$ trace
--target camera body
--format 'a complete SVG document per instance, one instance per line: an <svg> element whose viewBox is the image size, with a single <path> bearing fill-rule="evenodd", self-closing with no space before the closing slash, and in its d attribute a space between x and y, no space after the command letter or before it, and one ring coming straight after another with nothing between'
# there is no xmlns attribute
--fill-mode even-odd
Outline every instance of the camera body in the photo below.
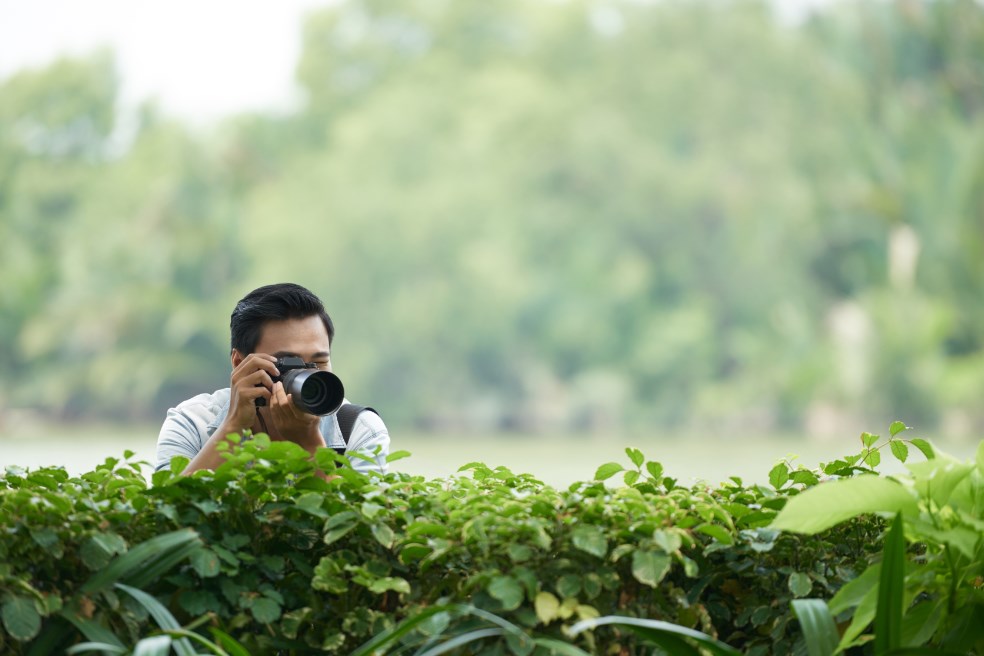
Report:
<svg viewBox="0 0 984 656"><path fill-rule="evenodd" d="M344 387L340 379L331 372L319 370L316 363L305 362L301 357L288 356L277 359L276 366L281 375L273 377L274 382L282 382L286 393L291 395L293 404L299 409L307 413L320 416L328 415L334 412L342 405L344 398ZM261 398L257 400L257 405L265 405L265 400Z"/></svg>

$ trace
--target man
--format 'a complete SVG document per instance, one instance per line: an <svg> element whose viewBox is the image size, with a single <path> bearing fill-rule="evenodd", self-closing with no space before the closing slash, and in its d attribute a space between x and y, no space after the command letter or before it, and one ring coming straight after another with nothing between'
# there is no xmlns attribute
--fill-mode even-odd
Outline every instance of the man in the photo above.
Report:
<svg viewBox="0 0 984 656"><path fill-rule="evenodd" d="M385 473L390 440L386 426L375 412L368 410L358 413L346 445L336 412L323 417L305 413L294 405L282 382L272 380L280 374L276 366L278 358L294 356L316 364L319 370L331 371L331 345L334 335L334 326L321 301L312 292L296 284L284 283L261 287L251 292L238 303L231 316L231 356L232 372L229 388L198 395L169 410L158 439L156 470L168 467L172 458L181 455L192 459L183 472L189 474L202 469L214 469L224 461L216 446L230 434L268 433L272 439L293 441L313 454L320 447L330 447L370 458L351 457L353 468L363 472L374 471Z"/></svg>

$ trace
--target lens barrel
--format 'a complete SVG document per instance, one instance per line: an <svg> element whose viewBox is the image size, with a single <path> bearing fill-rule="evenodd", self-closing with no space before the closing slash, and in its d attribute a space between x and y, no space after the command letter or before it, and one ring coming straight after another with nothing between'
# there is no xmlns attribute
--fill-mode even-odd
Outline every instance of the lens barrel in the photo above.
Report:
<svg viewBox="0 0 984 656"><path fill-rule="evenodd" d="M292 395L292 400L295 406L307 413L322 416L330 414L340 407L344 399L344 387L340 379L332 373L313 369L293 369L283 375L282 380L286 392Z"/></svg>

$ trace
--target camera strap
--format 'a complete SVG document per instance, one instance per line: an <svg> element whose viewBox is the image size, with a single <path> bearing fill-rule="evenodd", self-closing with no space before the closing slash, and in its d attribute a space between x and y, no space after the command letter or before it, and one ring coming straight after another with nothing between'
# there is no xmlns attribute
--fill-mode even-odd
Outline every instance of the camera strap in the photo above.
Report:
<svg viewBox="0 0 984 656"><path fill-rule="evenodd" d="M369 411L378 415L378 413L374 408L347 403L341 406L336 413L336 415L345 445L347 446L355 423L359 415L364 411ZM344 454L346 447L338 447L333 449L340 454Z"/></svg>

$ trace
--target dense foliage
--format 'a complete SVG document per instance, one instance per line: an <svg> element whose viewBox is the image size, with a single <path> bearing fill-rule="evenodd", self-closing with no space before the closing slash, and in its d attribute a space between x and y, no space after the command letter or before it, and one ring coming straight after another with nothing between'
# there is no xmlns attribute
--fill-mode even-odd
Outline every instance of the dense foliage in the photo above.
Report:
<svg viewBox="0 0 984 656"><path fill-rule="evenodd" d="M150 615L132 591L150 593L182 622L221 637L234 636L249 653L350 653L374 637L395 646L436 644L455 636L481 634L469 648L476 654L648 654L635 632L603 625L570 636L574 623L610 615L661 620L700 631L749 654L793 653L805 644L790 603L794 599L850 597L837 612L842 620L859 601L867 619L855 619L850 640L856 640L872 620L865 595L871 591L870 575L858 576L880 558L883 522L862 512L899 510L866 493L852 504L813 502L810 495L846 482L890 480L870 474L881 449L906 458L907 442L896 436L881 445L868 435L863 453L828 463L813 471L780 462L770 472L770 485L748 485L735 478L719 486L683 486L635 449L627 449L629 464L601 465L595 480L556 490L527 475L472 462L461 469L471 476L432 480L400 474L364 476L346 467L335 469L338 456L324 449L314 463L293 443L271 443L263 436L231 451L228 462L215 471L180 477L181 462L145 481L140 464L111 459L92 472L73 478L57 467L26 471L11 466L0 480L0 652L45 654L82 638L125 647L155 632L160 613ZM933 623L922 639L932 644L981 612L981 541L962 529L980 524L984 448L977 464L960 465L962 477L949 476L951 498L930 509L947 520L936 537L958 546L961 570L948 569L927 526L910 536L919 540L905 604L935 609ZM805 498L807 509L784 514L786 527L815 534L800 536L772 527L781 508ZM926 475L934 462L953 469L938 457L912 469ZM930 445L914 439L908 443L933 456ZM317 475L316 466L338 474L328 481ZM604 483L617 473L624 479L618 488ZM959 514L946 511L960 497Z"/></svg>
<svg viewBox="0 0 984 656"><path fill-rule="evenodd" d="M339 325L336 368L358 397L386 409L389 421L428 427L608 429L616 426L697 423L712 427L820 426L846 414L904 415L924 428L939 420L955 430L984 422L984 304L984 159L984 7L972 0L828 3L800 22L776 19L765 4L739 1L641 2L636 0L393 2L346 0L310 15L296 75L305 103L287 114L239 116L213 127L188 126L149 107L119 112L112 58L101 54L14 75L0 86L0 368L16 383L0 389L0 409L27 407L65 414L159 416L166 405L228 383L227 317L235 301L255 285L290 278L323 294Z"/></svg>

